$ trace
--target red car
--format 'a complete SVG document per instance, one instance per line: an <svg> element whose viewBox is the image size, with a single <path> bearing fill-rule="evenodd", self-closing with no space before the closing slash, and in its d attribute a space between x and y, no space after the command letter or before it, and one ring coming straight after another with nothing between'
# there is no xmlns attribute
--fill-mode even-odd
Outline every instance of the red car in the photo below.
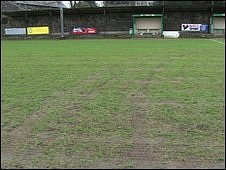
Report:
<svg viewBox="0 0 226 170"><path fill-rule="evenodd" d="M87 28L83 27L85 28L77 27L79 28L73 28L72 32L70 33L73 34L77 35L86 34L96 34L96 28Z"/></svg>

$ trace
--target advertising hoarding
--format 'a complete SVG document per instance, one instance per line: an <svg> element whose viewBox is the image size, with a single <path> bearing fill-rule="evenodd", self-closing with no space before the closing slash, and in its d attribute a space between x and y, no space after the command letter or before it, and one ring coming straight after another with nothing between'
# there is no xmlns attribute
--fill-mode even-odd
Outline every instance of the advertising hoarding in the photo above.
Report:
<svg viewBox="0 0 226 170"><path fill-rule="evenodd" d="M202 24L182 24L181 26L181 30L184 31L200 31L200 28Z"/></svg>
<svg viewBox="0 0 226 170"><path fill-rule="evenodd" d="M27 27L27 34L30 35L45 34L49 34L49 27L45 26L46 27Z"/></svg>
<svg viewBox="0 0 226 170"><path fill-rule="evenodd" d="M73 28L71 32L71 34L79 35L84 34L96 34L96 28L81 27L77 27L79 28Z"/></svg>
<svg viewBox="0 0 226 170"><path fill-rule="evenodd" d="M26 28L6 28L5 31L5 35L26 35Z"/></svg>

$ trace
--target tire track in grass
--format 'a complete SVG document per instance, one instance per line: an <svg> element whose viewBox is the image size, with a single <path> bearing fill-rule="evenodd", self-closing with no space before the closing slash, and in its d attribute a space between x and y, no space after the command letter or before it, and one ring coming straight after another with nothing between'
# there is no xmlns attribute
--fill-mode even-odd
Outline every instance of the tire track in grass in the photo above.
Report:
<svg viewBox="0 0 226 170"><path fill-rule="evenodd" d="M131 138L132 142L132 146L130 147L125 148L121 148L121 154L123 158L131 162L132 167L136 169L151 168L161 168L161 162L158 160L161 160L161 146L163 142L161 139L157 139L153 140L148 137L148 131L150 127L149 126L146 121L146 116L149 112L150 102L147 98L145 94L145 92L152 81L151 76L149 76L149 77L143 80L128 82L130 84L134 84L134 83L139 86L139 91L133 92L127 89L126 90L128 94L128 98L134 111L133 112L132 121L133 133ZM153 71L159 72L164 70L163 69L157 69Z"/></svg>
<svg viewBox="0 0 226 170"><path fill-rule="evenodd" d="M134 106L134 110L132 122L132 125L134 129L132 137L132 148L126 151L127 152L126 156L130 157L132 160L135 169L140 169L146 168L155 167L160 164L155 161L161 159L159 152L160 151L158 145L150 142L150 139L145 137L147 133L148 130L145 121L146 114L147 114L149 110L148 107L149 103L146 98L144 92L143 93L142 91L135 94L131 94L130 96L130 100L131 100Z"/></svg>

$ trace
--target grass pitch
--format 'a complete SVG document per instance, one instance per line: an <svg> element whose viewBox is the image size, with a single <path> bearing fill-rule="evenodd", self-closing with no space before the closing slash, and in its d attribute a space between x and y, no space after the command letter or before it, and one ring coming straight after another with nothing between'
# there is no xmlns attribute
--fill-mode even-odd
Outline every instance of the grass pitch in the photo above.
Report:
<svg viewBox="0 0 226 170"><path fill-rule="evenodd" d="M32 41L2 41L2 63L1 136L1 168L224 168L225 155L224 100L225 61L224 44L204 39L143 39L141 40L70 40L56 41L52 40Z"/></svg>

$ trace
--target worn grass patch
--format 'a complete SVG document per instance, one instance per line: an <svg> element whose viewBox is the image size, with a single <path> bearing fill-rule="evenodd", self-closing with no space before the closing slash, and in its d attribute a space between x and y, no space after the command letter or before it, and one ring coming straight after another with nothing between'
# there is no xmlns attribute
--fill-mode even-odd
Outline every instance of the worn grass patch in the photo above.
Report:
<svg viewBox="0 0 226 170"><path fill-rule="evenodd" d="M224 67L224 45L216 42L202 39L179 39L175 40L151 39L137 40L78 40L50 41L46 40L40 41L2 41L2 80L1 149L1 164L3 168L148 168L152 167L163 168L224 168L225 133L224 124L225 120L224 87L225 72Z"/></svg>

